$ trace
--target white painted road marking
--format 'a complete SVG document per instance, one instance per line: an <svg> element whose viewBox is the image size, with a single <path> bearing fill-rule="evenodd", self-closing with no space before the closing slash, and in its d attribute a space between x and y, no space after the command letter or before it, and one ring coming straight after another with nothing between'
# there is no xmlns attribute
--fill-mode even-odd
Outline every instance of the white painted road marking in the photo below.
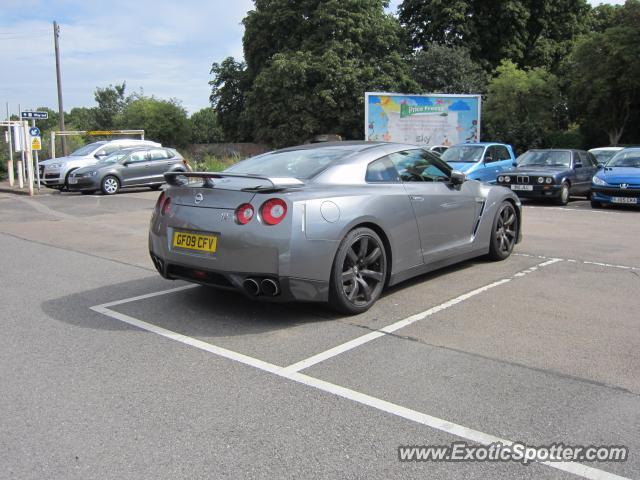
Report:
<svg viewBox="0 0 640 480"><path fill-rule="evenodd" d="M640 267L621 265L611 264L599 262L592 261L588 261L572 259L560 259L560 260L572 263L581 263L587 265L592 265L618 269L640 271ZM543 259L549 259L552 257L549 257L538 255L522 253L513 253L514 256Z"/></svg>
<svg viewBox="0 0 640 480"><path fill-rule="evenodd" d="M537 265L517 273L511 277L499 280L490 284L476 289L461 295L444 303L396 322L381 329L367 334L345 343L288 366L284 369L288 372L295 372L303 370L352 349L417 322L460 303L466 300L491 289L509 282L516 278L520 278L541 268L562 261L559 259L551 259Z"/></svg>
<svg viewBox="0 0 640 480"><path fill-rule="evenodd" d="M91 307L91 310L117 320L161 336L240 363L319 390L375 409L479 444L488 445L495 442L500 442L506 445L513 445L513 441L501 438L383 400L378 398L297 372L291 372L285 368L184 335L109 309L108 306L120 305L135 301L173 293L193 287L189 285L103 304ZM578 463L570 462L540 462L544 465L591 480L630 480L630 479ZM540 267L555 263L561 260L555 259L528 269L529 273ZM500 285L512 279L510 278L495 283ZM486 286L476 290L487 291Z"/></svg>

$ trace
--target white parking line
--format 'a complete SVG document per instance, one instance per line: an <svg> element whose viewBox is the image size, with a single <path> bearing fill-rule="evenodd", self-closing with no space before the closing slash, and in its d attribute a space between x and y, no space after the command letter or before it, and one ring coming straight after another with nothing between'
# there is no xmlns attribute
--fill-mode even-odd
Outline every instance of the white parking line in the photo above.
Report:
<svg viewBox="0 0 640 480"><path fill-rule="evenodd" d="M594 265L603 267L620 269L627 270L640 271L640 267L621 265L611 264L599 262L578 260L574 259L560 259L563 261L574 263L581 263L587 265ZM524 253L513 253L514 256L518 256L522 257L543 259L547 259L552 258L539 255L528 254Z"/></svg>
<svg viewBox="0 0 640 480"><path fill-rule="evenodd" d="M111 302L91 307L91 310L117 320L177 342L241 363L278 376L375 409L479 444L487 445L499 441L505 445L513 445L513 441L501 438L414 410L347 388L297 372L293 372L279 366L187 336L112 310L107 307L177 292L193 287L190 285ZM578 463L568 462L541 462L543 465L592 480L630 480L630 479ZM555 263L560 260L555 259L535 267L536 269L547 264ZM502 284L512 279L506 279L495 284ZM488 286L482 288L486 291Z"/></svg>
<svg viewBox="0 0 640 480"><path fill-rule="evenodd" d="M520 278L541 268L562 261L559 259L549 259L549 260L515 274L511 277L505 278L463 294L444 303L396 322L377 331L372 332L293 364L286 367L284 371L291 372L297 372L305 369L383 336L396 331L451 307L486 291L509 282L516 278Z"/></svg>
<svg viewBox="0 0 640 480"><path fill-rule="evenodd" d="M529 209L553 210L566 212L568 211L590 213L598 214L615 215L622 215L626 213L621 212L610 211L604 210L584 209L565 207L548 207L532 206L524 205L524 208Z"/></svg>

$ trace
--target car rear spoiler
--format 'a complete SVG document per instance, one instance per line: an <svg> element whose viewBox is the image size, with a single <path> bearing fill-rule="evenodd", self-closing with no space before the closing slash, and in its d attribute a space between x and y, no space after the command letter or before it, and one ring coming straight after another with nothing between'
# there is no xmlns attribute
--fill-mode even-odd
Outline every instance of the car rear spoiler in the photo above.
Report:
<svg viewBox="0 0 640 480"><path fill-rule="evenodd" d="M249 191L274 191L281 190L293 187L300 187L306 185L301 180L291 177L272 177L250 174L240 174L220 172L168 172L163 175L168 184L174 186L184 186L188 184L188 178L202 178L204 183L203 187L213 188L215 185L213 179L231 178L269 182L270 186L262 185L241 189Z"/></svg>

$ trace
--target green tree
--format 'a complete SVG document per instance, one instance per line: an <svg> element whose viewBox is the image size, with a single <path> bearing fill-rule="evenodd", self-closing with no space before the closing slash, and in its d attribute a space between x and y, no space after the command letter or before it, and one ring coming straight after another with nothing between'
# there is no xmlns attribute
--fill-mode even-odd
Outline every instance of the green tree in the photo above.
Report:
<svg viewBox="0 0 640 480"><path fill-rule="evenodd" d="M212 88L210 99L212 105L217 115L218 121L225 141L245 141L251 139L248 123L245 113L245 96L251 85L250 79L244 63L235 61L232 57L228 57L221 64L213 63L210 74L213 74L213 79L209 83Z"/></svg>
<svg viewBox="0 0 640 480"><path fill-rule="evenodd" d="M116 121L116 117L122 113L129 100L125 95L126 85L126 81L119 85L110 85L104 88L97 87L94 93L95 100L98 105L95 114L96 127L99 129L111 129L115 127Z"/></svg>
<svg viewBox="0 0 640 480"><path fill-rule="evenodd" d="M219 125L216 112L210 106L193 113L189 119L191 134L191 143L216 143L222 141L222 131Z"/></svg>
<svg viewBox="0 0 640 480"><path fill-rule="evenodd" d="M186 111L175 98L167 101L140 95L135 95L128 103L118 118L118 127L145 130L145 138L160 142L165 146L176 147L182 147L188 144L190 139L190 131Z"/></svg>
<svg viewBox="0 0 640 480"><path fill-rule="evenodd" d="M519 153L531 148L550 147L553 133L562 129L562 122L564 103L556 76L541 68L526 70L519 69L512 61L504 61L496 70L495 75L489 83L487 96L483 110L484 127L488 136L492 140L501 141L512 144Z"/></svg>
<svg viewBox="0 0 640 480"><path fill-rule="evenodd" d="M543 66L554 69L569 49L571 40L586 29L585 19L590 7L585 0L510 0L498 2L489 2L482 0L404 0L399 9L399 18L409 33L414 47L426 49L433 42L449 46L464 46L469 50L473 58L481 61L488 70L495 68L503 59L509 59L522 67Z"/></svg>
<svg viewBox="0 0 640 480"><path fill-rule="evenodd" d="M65 124L67 129L78 130L93 130L100 129L97 118L98 109L94 107L90 108L84 107L74 107L69 113L65 115Z"/></svg>
<svg viewBox="0 0 640 480"><path fill-rule="evenodd" d="M398 20L384 12L385 0L255 0L255 7L244 20L245 32L243 39L246 67L241 69L235 68L230 78L235 79L232 98L239 100L234 105L242 104L245 118L256 140L278 146L300 143L317 133L336 133L348 138L363 138L362 120L364 111L364 91L371 90L415 91L419 88L411 78L408 63L403 56L402 32ZM213 95L220 95L216 89L221 77L215 76ZM216 107L223 128L227 133L221 110Z"/></svg>
<svg viewBox="0 0 640 480"><path fill-rule="evenodd" d="M628 0L622 9L621 22L616 26L606 29L602 33L596 32L581 39L576 45L569 60L570 84L570 105L577 119L587 128L597 126L607 134L611 146L620 143L629 126L639 120L640 100L640 27L640 2ZM638 141L634 136L631 141Z"/></svg>
<svg viewBox="0 0 640 480"><path fill-rule="evenodd" d="M488 82L488 77L480 65L472 60L468 50L463 47L441 45L436 43L429 45L428 49L416 52L412 60L413 79L418 83L424 93L448 93L452 94L475 93L484 93Z"/></svg>

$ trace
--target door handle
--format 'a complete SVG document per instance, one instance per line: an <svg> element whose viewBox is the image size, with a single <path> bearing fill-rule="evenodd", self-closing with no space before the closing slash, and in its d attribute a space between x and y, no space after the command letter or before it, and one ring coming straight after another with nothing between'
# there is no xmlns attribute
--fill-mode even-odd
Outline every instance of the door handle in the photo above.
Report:
<svg viewBox="0 0 640 480"><path fill-rule="evenodd" d="M409 198L413 201L424 201L424 197L420 196L415 196L413 195Z"/></svg>

